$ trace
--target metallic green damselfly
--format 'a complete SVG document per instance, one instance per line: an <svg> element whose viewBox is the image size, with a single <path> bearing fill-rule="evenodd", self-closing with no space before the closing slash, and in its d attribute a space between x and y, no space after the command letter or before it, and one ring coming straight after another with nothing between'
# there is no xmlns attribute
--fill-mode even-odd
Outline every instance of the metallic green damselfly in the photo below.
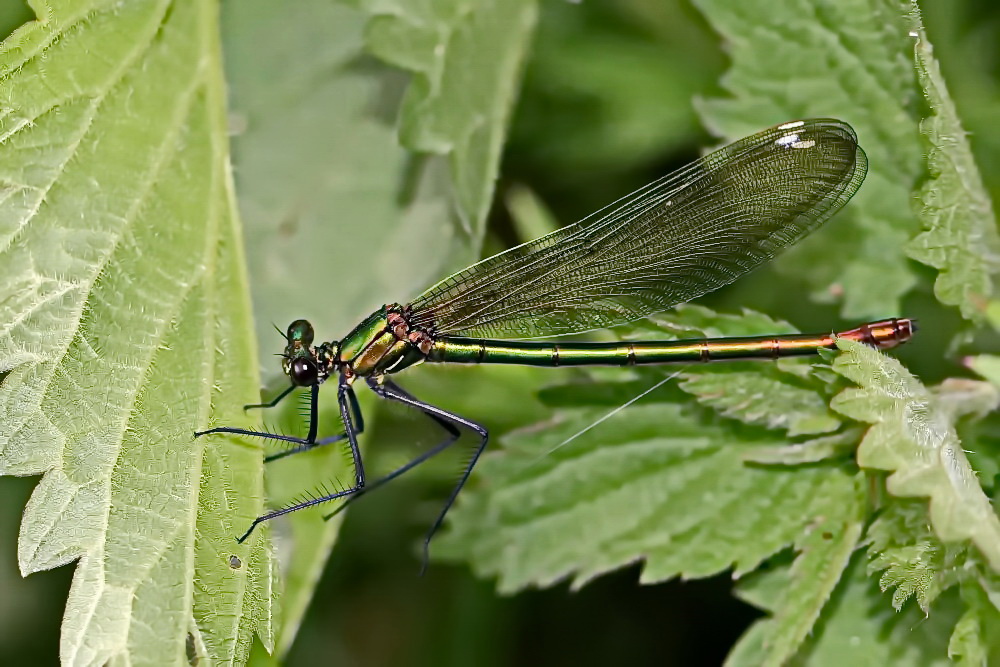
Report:
<svg viewBox="0 0 1000 667"><path fill-rule="evenodd" d="M424 563L429 542L467 480L489 439L484 426L413 397L394 383L390 376L419 363L479 363L545 366L638 365L776 358L811 354L836 347L837 337L856 340L883 350L908 341L916 327L911 319L887 319L838 333L693 340L582 343L532 340L620 325L666 309L726 285L812 232L847 203L863 182L868 162L851 126L837 119L814 119L781 124L728 145L623 198L582 221L483 260L439 282L410 303L383 305L340 340L315 345L312 325L301 319L288 326L282 366L292 384L269 403L246 407L272 407L298 387L310 388L310 424L305 438L227 427L215 428L195 434L229 433L288 441L294 448L269 457L268 461L346 439L355 470L354 484L268 512L257 518L239 541L245 540L257 525L274 517L346 496L348 503L440 453L454 443L464 427L479 436L475 451L424 540ZM380 397L407 405L429 416L447 432L446 440L368 486L357 438L364 424L352 386L359 377ZM335 377L344 433L318 439L317 408L319 386Z"/></svg>

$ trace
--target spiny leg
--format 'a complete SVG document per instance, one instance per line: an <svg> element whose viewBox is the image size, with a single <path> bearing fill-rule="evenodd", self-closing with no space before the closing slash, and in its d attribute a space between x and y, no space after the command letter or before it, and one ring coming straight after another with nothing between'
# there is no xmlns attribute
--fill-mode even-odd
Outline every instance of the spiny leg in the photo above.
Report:
<svg viewBox="0 0 1000 667"><path fill-rule="evenodd" d="M463 426L477 433L480 439L469 462L464 469L457 483L424 539L421 575L426 571L429 561L429 545L432 538L443 522L444 518L471 474L488 441L488 432L482 425L415 398L400 389L390 381L385 381L381 384L369 380L369 386L381 397L399 402L419 410L429 415L448 422L454 426ZM418 457L414 462L403 467L407 470L434 455L430 453L437 453L445 448L441 447L429 451L427 456Z"/></svg>
<svg viewBox="0 0 1000 667"><path fill-rule="evenodd" d="M270 401L265 403L251 404L244 405L243 408L245 410L266 408L270 408L275 406L292 392L296 387L296 385L292 384L282 392Z"/></svg>
<svg viewBox="0 0 1000 667"><path fill-rule="evenodd" d="M308 435L304 438L273 433L233 427L218 427L194 433L195 437L219 433L225 433L278 440L295 444L296 446L284 451L264 457L265 463L343 440L347 436L346 432L325 438L316 440L316 435L318 424L318 385L313 385L311 389L310 404L310 423ZM357 423L355 430L356 435L362 433L364 429L363 417L353 391L348 387L347 395ZM265 408L272 406L290 393L294 389L294 385L280 395ZM355 456L352 447L352 457L359 461L360 455ZM259 407L251 405L245 407Z"/></svg>
<svg viewBox="0 0 1000 667"><path fill-rule="evenodd" d="M264 462L268 463L292 455L313 449L317 447L341 441L347 437L346 432L311 442L302 442L297 446L265 457ZM346 395L354 419L356 435L363 433L365 426L363 416L352 387L346 386ZM360 462L360 452L355 458L353 448L351 457ZM338 401L341 395L341 389L338 387Z"/></svg>
<svg viewBox="0 0 1000 667"><path fill-rule="evenodd" d="M329 520L343 511L351 504L368 493L377 489L392 480L402 475L445 450L455 442L460 435L460 431L449 421L429 412L423 411L421 412L442 427L450 435L444 441L422 453L404 465L373 482L349 497L335 510L329 514L324 516L324 520ZM418 400L397 385L386 379L384 383L400 394L412 400ZM365 378L374 391L377 381L371 378ZM381 386L376 392L381 396Z"/></svg>
<svg viewBox="0 0 1000 667"><path fill-rule="evenodd" d="M318 417L318 397L319 385L311 386L309 430L306 438L301 438L234 427L218 427L194 433L195 437L219 433L225 433L275 439L293 443L315 445Z"/></svg>
<svg viewBox="0 0 1000 667"><path fill-rule="evenodd" d="M264 514L256 518L248 529L236 542L243 543L259 524L282 515L353 494L364 488L365 482L364 470L356 437L359 432L355 426L351 412L352 408L357 409L356 399L353 398L353 391L342 376L338 389L338 401L345 428L345 436L335 436L340 439L346 436L349 443L356 475L354 486L331 493L310 498ZM318 446L318 442L312 446Z"/></svg>

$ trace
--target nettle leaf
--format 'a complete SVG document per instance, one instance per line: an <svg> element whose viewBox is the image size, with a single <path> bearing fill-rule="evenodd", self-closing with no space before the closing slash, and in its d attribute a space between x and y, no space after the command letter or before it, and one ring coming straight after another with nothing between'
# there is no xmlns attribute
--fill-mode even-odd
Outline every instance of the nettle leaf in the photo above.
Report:
<svg viewBox="0 0 1000 667"><path fill-rule="evenodd" d="M984 186L964 130L923 27L918 4L911 2L911 28L916 38L914 50L916 69L925 97L933 115L921 121L920 129L931 145L927 158L931 178L920 189L920 216L925 230L906 247L909 256L941 271L935 283L935 296L943 303L959 307L964 318L982 321L984 307L993 290L992 275L1000 269L1000 239L990 197Z"/></svg>
<svg viewBox="0 0 1000 667"><path fill-rule="evenodd" d="M862 435L862 430L855 428L848 428L832 435L818 437L799 442L783 444L777 447L763 447L755 449L746 456L744 460L764 464L800 465L853 454Z"/></svg>
<svg viewBox="0 0 1000 667"><path fill-rule="evenodd" d="M862 475L854 475L853 493L845 488L838 507L829 506L830 512L818 518L816 523L798 537L794 546L799 554L789 569L783 572L780 588L776 588L766 596L767 604L759 605L772 611L771 617L755 624L741 640L727 659L727 664L784 665L796 654L807 637L814 632L814 626L829 598L840 582L855 550L864 526L866 507L865 481ZM741 597L755 604L754 575L749 586L741 585Z"/></svg>
<svg viewBox="0 0 1000 667"><path fill-rule="evenodd" d="M400 137L404 146L418 152L448 155L458 212L468 235L480 240L492 199L502 148L537 16L536 0L447 0L429 3L412 0L349 0L375 15L368 28L367 43L369 51L386 63L413 72L414 78L404 98L400 115Z"/></svg>
<svg viewBox="0 0 1000 667"><path fill-rule="evenodd" d="M256 368L239 228L229 179L225 97L218 40L217 9L213 3L93 2L47 2L44 20L27 24L0 45L0 283L8 286L0 303L0 371L7 372L0 390L0 472L43 476L25 510L19 543L19 564L24 575L79 560L62 624L61 659L68 664L134 662L145 656L178 663L196 659L228 664L246 659L254 632L270 647L273 563L265 530L242 546L233 540L262 509L261 450L232 438L192 438L211 420L239 422L242 403L255 398Z"/></svg>
<svg viewBox="0 0 1000 667"><path fill-rule="evenodd" d="M548 585L571 576L576 587L606 571L640 560L646 561L641 581L652 582L671 578L708 576L732 567L739 573L755 569L763 559L791 545L824 517L839 514L855 493L853 477L838 465L824 464L800 468L745 465L742 457L755 447L778 444L782 439L757 432L741 432L693 414L689 408L669 403L645 403L630 406L626 413L587 430L607 413L606 408L567 411L554 423L506 437L504 450L485 457L477 470L478 488L464 492L452 517L450 533L435 545L439 554L470 560L480 575L499 577L499 589L510 592L531 585ZM618 405L633 397L630 389L618 390Z"/></svg>
<svg viewBox="0 0 1000 667"><path fill-rule="evenodd" d="M892 0L847 0L819 5L809 0L757 0L735 3L722 0L696 0L696 5L724 40L732 65L721 81L728 97L703 101L699 106L705 124L719 135L731 140L780 122L814 116L830 116L846 120L858 131L859 141L870 159L867 179L847 210L777 261L797 280L808 280L818 298L830 300L842 294L845 318L875 318L899 310L899 300L916 282L903 247L918 230L911 208L911 192L923 169L922 150L912 112L918 98L913 71L908 22Z"/></svg>
<svg viewBox="0 0 1000 667"><path fill-rule="evenodd" d="M896 612L888 608L874 583L866 576L862 559L856 557L848 565L808 638L790 660L774 652L768 644L775 621L768 619L756 622L740 640L726 661L727 667L786 664L836 667L842 665L880 667L884 665L951 665L947 658L948 636L958 615L952 608L943 609L927 618L915 606ZM741 598L778 615L782 611L781 600L797 591L788 587L793 580L790 570L799 566L798 559L792 566L754 575L737 587Z"/></svg>
<svg viewBox="0 0 1000 667"><path fill-rule="evenodd" d="M889 492L900 497L928 496L930 500L930 521L936 535L943 541L972 541L995 571L1000 571L1000 522L967 459L946 411L941 409L932 393L925 388L895 360L853 341L839 340L838 345L844 353L834 362L834 369L858 385L858 389L847 389L836 397L832 405L837 411L855 419L873 424L858 449L858 463L863 467L891 471L886 483Z"/></svg>
<svg viewBox="0 0 1000 667"><path fill-rule="evenodd" d="M945 563L947 548L930 530L926 505L912 500L903 499L887 505L867 531L869 563L868 568L869 573L882 572L879 584L883 591L894 588L892 605L898 612L906 601L913 595L924 614L929 613L930 606L943 590L954 582L954 571L946 569Z"/></svg>

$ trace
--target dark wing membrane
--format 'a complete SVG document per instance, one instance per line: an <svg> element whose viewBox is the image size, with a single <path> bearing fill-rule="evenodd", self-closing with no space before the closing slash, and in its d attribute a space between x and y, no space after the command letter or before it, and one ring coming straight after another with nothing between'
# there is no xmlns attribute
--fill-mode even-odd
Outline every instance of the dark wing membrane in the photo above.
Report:
<svg viewBox="0 0 1000 667"><path fill-rule="evenodd" d="M732 282L811 232L847 203L866 177L867 160L850 125L834 119L814 119L783 124L730 144L637 191L576 224L484 260L441 281L412 302L411 322L440 334L493 338L532 338L566 334L625 323L685 302Z"/></svg>

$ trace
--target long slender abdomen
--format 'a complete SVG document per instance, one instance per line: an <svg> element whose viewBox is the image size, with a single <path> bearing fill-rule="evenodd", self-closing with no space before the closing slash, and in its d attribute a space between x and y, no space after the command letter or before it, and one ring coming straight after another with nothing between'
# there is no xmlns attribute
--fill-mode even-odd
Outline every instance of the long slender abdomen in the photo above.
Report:
<svg viewBox="0 0 1000 667"><path fill-rule="evenodd" d="M451 337L439 337L426 358L429 362L506 364L540 366L586 366L599 365L622 366L652 364L687 363L733 360L772 359L816 354L820 349L835 349L837 337L855 340L879 349L887 349L898 346L911 338L916 328L915 321L904 318L887 320L865 324L856 328L838 333L818 334L799 334L672 341L648 341L597 343L565 343L493 340Z"/></svg>

